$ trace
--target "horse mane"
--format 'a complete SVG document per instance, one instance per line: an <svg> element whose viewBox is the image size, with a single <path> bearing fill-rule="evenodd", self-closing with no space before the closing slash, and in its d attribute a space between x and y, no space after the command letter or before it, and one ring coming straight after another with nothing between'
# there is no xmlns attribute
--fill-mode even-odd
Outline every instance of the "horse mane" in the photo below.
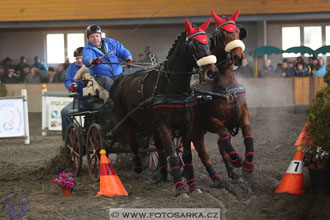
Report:
<svg viewBox="0 0 330 220"><path fill-rule="evenodd" d="M178 35L176 39L172 45L171 49L169 51L165 61L161 63L160 62L160 66L165 65L163 66L167 66L167 64L169 59L173 54L174 53L178 43L183 36L185 39L186 35L186 32L185 31L183 32L182 33Z"/></svg>

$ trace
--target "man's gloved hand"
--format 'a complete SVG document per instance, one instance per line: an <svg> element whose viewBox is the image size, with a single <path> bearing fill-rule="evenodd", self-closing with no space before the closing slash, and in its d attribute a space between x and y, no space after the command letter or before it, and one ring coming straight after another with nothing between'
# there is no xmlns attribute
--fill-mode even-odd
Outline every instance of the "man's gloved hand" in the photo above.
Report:
<svg viewBox="0 0 330 220"><path fill-rule="evenodd" d="M78 90L78 86L76 82L73 82L70 86L70 92L76 92Z"/></svg>
<svg viewBox="0 0 330 220"><path fill-rule="evenodd" d="M126 61L127 63L131 63L135 61L132 59L127 59Z"/></svg>
<svg viewBox="0 0 330 220"><path fill-rule="evenodd" d="M100 63L101 61L101 59L99 58L94 58L91 63L91 65L96 65Z"/></svg>

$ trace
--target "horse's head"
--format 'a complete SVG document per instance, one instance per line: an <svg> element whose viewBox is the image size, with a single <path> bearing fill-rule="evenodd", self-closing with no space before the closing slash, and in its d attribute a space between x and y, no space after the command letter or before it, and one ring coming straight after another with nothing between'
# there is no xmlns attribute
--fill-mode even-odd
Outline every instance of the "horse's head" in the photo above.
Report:
<svg viewBox="0 0 330 220"><path fill-rule="evenodd" d="M215 39L215 49L214 47L215 54L219 60L219 62L224 59L231 61L234 66L239 66L242 64L243 54L245 47L244 43L241 40L247 36L247 29L235 23L239 14L239 10L235 11L237 12L229 18L224 17L220 17L212 10L211 12L216 24L216 26L213 32L213 39Z"/></svg>
<svg viewBox="0 0 330 220"><path fill-rule="evenodd" d="M218 71L216 64L217 60L215 55L211 55L211 41L207 35L205 31L208 27L211 20L211 18L199 27L192 26L186 18L185 25L187 34L186 41L187 48L188 54L192 54L193 61L195 66L197 65L200 70L200 81L204 81L208 78L214 78L214 77Z"/></svg>

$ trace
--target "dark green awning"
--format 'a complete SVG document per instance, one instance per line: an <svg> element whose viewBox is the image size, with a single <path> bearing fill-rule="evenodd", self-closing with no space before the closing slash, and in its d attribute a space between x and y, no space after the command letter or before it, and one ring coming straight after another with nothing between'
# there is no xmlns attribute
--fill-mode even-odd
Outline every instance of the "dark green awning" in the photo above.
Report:
<svg viewBox="0 0 330 220"><path fill-rule="evenodd" d="M254 57L268 55L274 54L278 54L283 53L283 50L279 48L272 46L263 46L258 48L254 51L253 55Z"/></svg>
<svg viewBox="0 0 330 220"><path fill-rule="evenodd" d="M289 48L283 52L286 53L301 53L302 55L307 53L308 54L312 55L314 54L314 50L309 47L304 46L300 46L298 47L293 47Z"/></svg>
<svg viewBox="0 0 330 220"><path fill-rule="evenodd" d="M317 56L319 54L323 54L330 53L330 45L325 45L327 46L323 46L319 48L316 50L315 51L315 55Z"/></svg>

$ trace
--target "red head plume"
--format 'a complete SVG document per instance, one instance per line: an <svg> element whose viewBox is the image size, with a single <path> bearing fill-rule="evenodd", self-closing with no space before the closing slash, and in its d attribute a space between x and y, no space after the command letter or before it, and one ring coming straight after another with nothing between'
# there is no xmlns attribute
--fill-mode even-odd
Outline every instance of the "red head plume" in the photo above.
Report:
<svg viewBox="0 0 330 220"><path fill-rule="evenodd" d="M208 27L211 20L211 18L210 17L207 21L200 26L198 27L192 27L187 18L185 21L185 25L186 31L188 33L188 37L200 31L205 32ZM204 34L200 34L193 37L191 38L195 39L204 44L207 44L208 42L208 37Z"/></svg>
<svg viewBox="0 0 330 220"><path fill-rule="evenodd" d="M234 23L237 19L239 15L240 11L240 9L239 9L234 13L236 14L234 14L228 19L234 21Z"/></svg>
<svg viewBox="0 0 330 220"><path fill-rule="evenodd" d="M231 17L227 20L227 18L221 18L218 16L217 15L212 9L211 11L212 15L215 21L217 26L225 22L229 20L235 22L237 19L240 12L239 8ZM229 32L234 32L236 29L236 25L232 24L228 24L221 26L221 28Z"/></svg>

